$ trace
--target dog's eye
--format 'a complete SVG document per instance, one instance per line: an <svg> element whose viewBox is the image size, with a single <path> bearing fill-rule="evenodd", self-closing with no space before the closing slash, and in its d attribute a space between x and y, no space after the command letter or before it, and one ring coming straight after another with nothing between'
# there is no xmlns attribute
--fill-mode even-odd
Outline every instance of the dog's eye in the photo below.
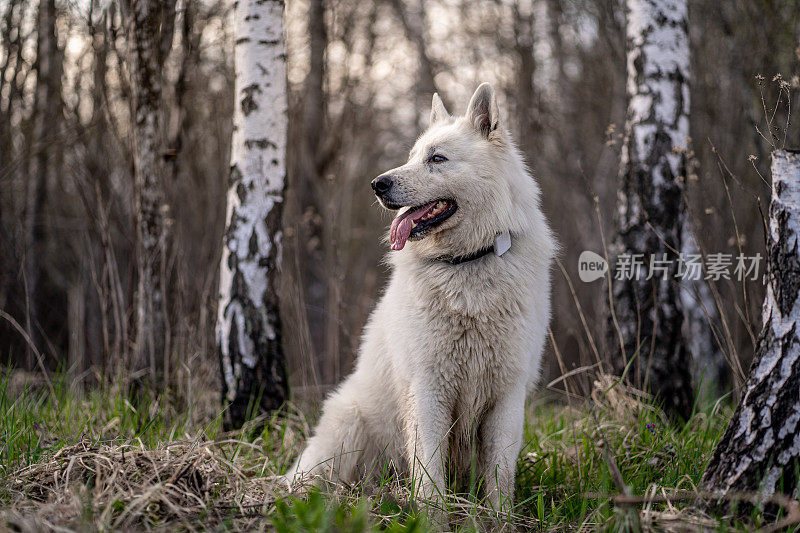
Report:
<svg viewBox="0 0 800 533"><path fill-rule="evenodd" d="M430 158L430 162L435 163L442 163L448 161L448 159L444 156L440 154L435 154Z"/></svg>

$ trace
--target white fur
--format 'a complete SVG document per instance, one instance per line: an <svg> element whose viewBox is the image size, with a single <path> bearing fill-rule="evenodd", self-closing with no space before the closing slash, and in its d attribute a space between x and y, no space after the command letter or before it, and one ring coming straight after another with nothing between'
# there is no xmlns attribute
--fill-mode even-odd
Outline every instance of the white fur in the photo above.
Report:
<svg viewBox="0 0 800 533"><path fill-rule="evenodd" d="M395 179L392 202L415 206L440 198L454 198L459 208L451 218L422 238L410 240L402 251L388 253L393 271L387 288L365 327L355 371L325 400L322 417L306 448L286 476L293 483L310 476L352 482L369 473L383 457L410 475L426 498L444 493L447 473L468 477L473 457L484 480L485 493L495 507L512 501L516 460L521 448L526 394L537 381L550 312L550 266L557 247L539 206L539 190L511 139L500 123L493 89L485 83L475 93L464 117L450 118L438 96L434 96L431 127L417 140L407 164L386 173ZM496 234L511 230L512 248L500 258L492 254L457 266L433 260L440 255L465 255L490 245ZM425 163L432 146L449 160L436 166Z"/></svg>

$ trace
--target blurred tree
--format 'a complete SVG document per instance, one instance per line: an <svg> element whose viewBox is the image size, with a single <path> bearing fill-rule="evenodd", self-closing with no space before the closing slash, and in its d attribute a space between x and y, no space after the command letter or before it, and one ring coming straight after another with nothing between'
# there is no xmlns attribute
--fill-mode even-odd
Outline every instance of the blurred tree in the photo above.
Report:
<svg viewBox="0 0 800 533"><path fill-rule="evenodd" d="M175 1L143 0L127 0L122 2L124 16L127 26L132 97L133 142L137 240L137 264L138 284L136 296L136 335L133 368L137 377L149 373L150 379L155 380L167 357L166 264L165 260L167 243L165 232L166 205L164 201L164 153L162 123L162 69L172 46L175 12Z"/></svg>
<svg viewBox="0 0 800 533"><path fill-rule="evenodd" d="M279 310L277 273L281 248L281 214L284 197L287 135L286 61L283 34L283 2L279 0L241 0L235 6L235 99L230 178L227 202L227 220L221 265L217 334L217 340L222 376L223 400L229 405L224 420L226 427L238 427L245 421L249 408L263 413L279 408L288 397Z"/></svg>
<svg viewBox="0 0 800 533"><path fill-rule="evenodd" d="M686 0L627 0L627 41L628 105L616 218L617 232L612 248L613 256L617 258L616 279L612 280L610 334L615 357L621 351L621 358L614 360L619 370L634 362L633 374L639 384L646 384L671 414L686 418L692 410L693 395L689 353L682 337L683 308L676 279L684 219L680 177L685 175L685 150L689 135L689 82L688 12ZM631 268L620 268L623 261Z"/></svg>
<svg viewBox="0 0 800 533"><path fill-rule="evenodd" d="M703 277L693 280L687 279L681 283L681 301L684 314L683 339L693 360L692 373L697 386L714 394L720 394L728 388L730 372L730 368L722 349L719 311L709 283ZM699 248L692 219L688 218L688 211L684 211L681 257L685 261L702 260L705 256ZM705 274L705 270L698 272L701 276ZM682 176L688 180L688 176Z"/></svg>
<svg viewBox="0 0 800 533"><path fill-rule="evenodd" d="M310 161L311 167L309 171L316 173L320 172L322 142L325 137L327 122L327 101L325 89L325 79L327 71L325 54L328 46L327 26L325 20L325 0L310 0L309 5L308 30L309 46L309 70L304 83L304 96L305 100L303 108L304 115L303 120L305 130L306 156Z"/></svg>
<svg viewBox="0 0 800 533"><path fill-rule="evenodd" d="M300 90L302 103L297 123L292 127L297 127L302 134L298 148L294 153L296 160L295 178L299 185L292 189L302 214L303 225L299 229L302 246L299 252L306 267L301 279L309 306L303 312L308 314L308 320L318 326L311 329L310 335L313 340L313 349L319 358L315 363L328 383L335 382L334 362L335 358L326 353L326 340L328 328L321 326L328 322L328 315L322 312L326 303L326 294L330 291L326 274L331 265L325 261L323 253L333 245L322 236L325 231L322 222L329 199L323 178L329 170L333 153L325 147L334 139L338 139L340 135L332 135L328 128L328 95L326 90L328 34L326 20L326 2L322 0L309 0L308 5L307 36L309 45L308 70Z"/></svg>
<svg viewBox="0 0 800 533"><path fill-rule="evenodd" d="M440 92L435 82L436 66L433 59L429 53L425 38L426 18L426 10L423 2L414 2L410 5L402 0L388 0L390 5L400 22L406 37L416 49L417 61L417 69L415 89L417 109L423 109L427 107L432 94ZM421 119L420 126L424 126L426 119ZM423 113L420 117L428 117Z"/></svg>
<svg viewBox="0 0 800 533"><path fill-rule="evenodd" d="M42 346L42 329L39 310L40 298L39 290L43 272L41 261L43 257L45 233L43 225L43 213L47 199L48 190L61 173L57 166L61 160L60 153L63 147L58 141L59 129L61 125L61 79L62 73L61 58L56 31L57 10L54 0L44 0L39 2L37 22L36 77L33 135L28 171L26 202L24 260L24 280L27 311L26 328L34 346L40 350ZM28 347L27 368L34 368L33 349Z"/></svg>
<svg viewBox="0 0 800 533"><path fill-rule="evenodd" d="M514 102L517 107L515 115L518 142L528 157L532 159L532 148L541 132L541 128L535 83L536 63L534 52L535 43L533 2L522 2L516 1L513 6L514 30L514 50L518 58L518 64L516 70L516 85L514 92ZM527 12L520 8L527 7Z"/></svg>
<svg viewBox="0 0 800 533"><path fill-rule="evenodd" d="M767 259L767 292L762 311L763 327L742 398L722 438L715 449L702 480L703 488L723 496L732 492L758 491L764 502L777 492L796 496L800 469L800 434L798 427L800 416L800 256L797 249L800 236L800 152L777 150L772 155L772 200L770 205Z"/></svg>

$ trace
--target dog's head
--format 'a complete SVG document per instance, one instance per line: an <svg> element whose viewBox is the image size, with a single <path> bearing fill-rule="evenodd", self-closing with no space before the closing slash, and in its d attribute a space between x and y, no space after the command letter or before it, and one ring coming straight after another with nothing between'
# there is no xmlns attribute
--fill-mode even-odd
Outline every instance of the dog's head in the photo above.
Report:
<svg viewBox="0 0 800 533"><path fill-rule="evenodd" d="M438 95L433 96L429 127L419 138L412 149L407 163L372 180L372 187L381 204L387 209L399 211L389 231L392 250L402 250L408 241L415 241L414 248L418 252L466 254L489 244L497 233L516 229L519 212L514 206L521 200L514 195L538 194L509 135L501 123L495 92L490 84L484 82L474 93L463 117L450 117Z"/></svg>

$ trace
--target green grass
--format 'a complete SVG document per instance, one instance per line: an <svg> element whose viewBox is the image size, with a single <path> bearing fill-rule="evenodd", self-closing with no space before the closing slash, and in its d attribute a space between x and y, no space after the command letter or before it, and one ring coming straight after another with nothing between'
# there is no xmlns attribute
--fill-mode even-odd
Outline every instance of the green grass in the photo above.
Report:
<svg viewBox="0 0 800 533"><path fill-rule="evenodd" d="M576 412L544 406L535 410L526 427L527 444L520 460L517 481L517 505L539 520L541 529L553 529L581 525L608 525L615 520L615 509L607 495L620 493L602 450L606 446L630 493L640 495L657 493L662 489L694 489L699 482L714 445L724 431L726 418L714 412L697 413L682 429L667 423L656 409L643 409L635 416L627 417L611 416L594 407Z"/></svg>
<svg viewBox="0 0 800 533"><path fill-rule="evenodd" d="M35 462L45 455L83 439L99 442L136 440L149 448L159 443L202 433L212 440L220 432L221 424L218 416L201 423L194 421L191 410L181 411L164 397L151 398L147 393L133 401L118 390L97 389L79 397L66 386L63 378L54 383L54 398L44 386L35 390L26 385L20 390L9 390L10 381L7 375L0 380L0 478Z"/></svg>
<svg viewBox="0 0 800 533"><path fill-rule="evenodd" d="M298 415L263 420L236 434L223 434L215 405L190 407L175 399L142 397L134 401L118 392L97 389L79 397L61 382L54 385L55 397L45 388L12 390L7 376L0 383L0 510L8 520L34 514L56 500L64 507L62 524L72 528L83 521L106 530L115 524L138 528L172 524L187 529L208 527L236 530L259 528L281 531L426 531L425 506L411 499L403 481L384 471L376 488L350 487L323 493L312 491L303 498L286 494L274 476L283 472L299 449L308 426ZM622 508L612 502L621 491L610 470L616 466L629 494L647 495L694 489L731 412L715 406L697 413L682 428L669 424L659 410L622 393L610 398L604 397L572 407L540 402L530 406L525 429L525 445L519 459L515 503L511 518L481 511L480 498L468 493L451 508L452 528L464 531L483 530L509 519L521 529L553 530L639 528L641 506ZM193 463L199 474L176 476L182 497L137 508L143 496L128 485L124 490L94 478L101 470L87 466L82 480L67 487L48 484L51 476L65 475L69 458L59 456L59 450L88 450L82 461L96 464L104 455L123 461L126 453L163 462L157 483L179 470L200 450L208 450ZM180 453L171 455L165 451L173 440L187 443ZM193 475L201 479L202 490L190 484ZM12 481L25 478L22 489ZM656 511L666 508L661 504L649 506ZM157 484L152 478L141 483Z"/></svg>

